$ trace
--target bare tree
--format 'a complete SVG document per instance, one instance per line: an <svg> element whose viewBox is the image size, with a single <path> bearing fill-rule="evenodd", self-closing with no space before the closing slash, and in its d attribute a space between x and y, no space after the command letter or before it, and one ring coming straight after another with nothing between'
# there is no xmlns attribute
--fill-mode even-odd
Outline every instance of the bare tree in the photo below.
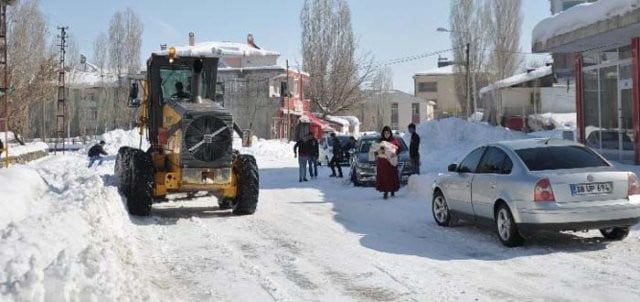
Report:
<svg viewBox="0 0 640 302"><path fill-rule="evenodd" d="M79 45L75 36L71 31L67 35L67 47L65 60L65 64L68 69L72 69L80 64L80 49Z"/></svg>
<svg viewBox="0 0 640 302"><path fill-rule="evenodd" d="M123 11L119 11L114 14L110 22L109 33L109 65L114 73L121 77L126 73L136 73L140 71L140 52L142 41L143 26L139 18L135 12L129 8ZM126 83L120 83L120 88L117 96L113 97L114 103L114 109L110 114L113 120L113 128L120 127L127 127L130 121L134 119L132 111L123 107L126 101L127 86Z"/></svg>
<svg viewBox="0 0 640 302"><path fill-rule="evenodd" d="M357 42L354 36L351 23L351 13L346 0L305 0L300 16L302 31L302 45L303 69L310 74L310 81L307 91L308 96L324 115L337 113L348 109L362 100L363 96L360 87L370 76L372 72L372 62L367 55L357 55Z"/></svg>
<svg viewBox="0 0 640 302"><path fill-rule="evenodd" d="M55 55L47 44L47 25L37 0L25 0L20 2L10 10L8 32L10 37L8 47L8 70L11 86L8 93L10 123L9 128L15 133L17 138L27 133L32 128L30 124L30 113L35 105L52 98L55 91L54 86L57 67Z"/></svg>
<svg viewBox="0 0 640 302"><path fill-rule="evenodd" d="M108 52L107 48L109 44L107 35L103 32L100 32L96 38L93 42L93 56L92 60L100 70L101 74L106 67L108 58L107 56Z"/></svg>
<svg viewBox="0 0 640 302"><path fill-rule="evenodd" d="M375 120L374 124L377 130L381 130L391 120L390 116L391 106L391 92L393 89L393 74L390 68L383 68L376 71L371 82L372 91L373 95L371 99L375 109L368 112L375 112Z"/></svg>
<svg viewBox="0 0 640 302"><path fill-rule="evenodd" d="M491 82L503 79L514 74L518 68L522 63L522 56L518 53L520 50L520 34L522 25L521 0L512 0L508 1L498 0L491 0L492 15L491 30L490 29L492 45L489 62ZM487 104L490 108L490 115L491 121L497 124L500 116L502 116L502 100L500 94L494 94L491 99L491 103Z"/></svg>
<svg viewBox="0 0 640 302"><path fill-rule="evenodd" d="M486 0L452 0L450 16L451 38L454 51L454 61L457 63L456 68L456 89L461 106L466 112L467 104L467 100L469 96L467 87L479 86L469 82L474 78L477 82L484 83L488 81L485 79L489 48L491 46L490 31L487 29L491 28L491 4ZM466 46L469 45L469 72L471 76L467 78L466 62ZM469 112L474 112L473 102L471 102ZM476 98L476 93L472 91L470 99Z"/></svg>

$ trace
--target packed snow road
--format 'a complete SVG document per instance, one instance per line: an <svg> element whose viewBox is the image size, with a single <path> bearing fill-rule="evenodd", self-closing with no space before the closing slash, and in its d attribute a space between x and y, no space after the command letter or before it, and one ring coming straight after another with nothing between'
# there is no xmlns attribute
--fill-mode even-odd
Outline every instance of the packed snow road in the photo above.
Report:
<svg viewBox="0 0 640 302"><path fill-rule="evenodd" d="M511 249L501 246L492 230L464 224L451 228L439 228L431 218L429 199L403 189L396 198L385 201L372 188L353 188L346 180L330 179L326 168L321 168L320 178L304 184L297 183L297 170L289 145L264 142L248 152L256 155L260 167L261 187L258 211L252 216L236 217L217 209L215 197L202 197L189 201L179 199L155 205L151 217L130 217L126 213L113 176L114 159L110 156L101 167L87 169L85 155L77 153L48 158L0 172L3 196L0 206L10 212L0 213L0 301L63 301L67 300L140 301L479 301L507 300L584 301L637 301L640 296L640 232L637 227L624 242L603 241L598 233L545 235L527 242L525 247ZM114 140L110 153L125 141Z"/></svg>

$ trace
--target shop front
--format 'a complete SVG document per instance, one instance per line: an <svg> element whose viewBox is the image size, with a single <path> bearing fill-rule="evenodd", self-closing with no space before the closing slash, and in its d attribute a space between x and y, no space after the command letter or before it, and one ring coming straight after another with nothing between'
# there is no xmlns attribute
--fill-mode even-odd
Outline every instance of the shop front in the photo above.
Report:
<svg viewBox="0 0 640 302"><path fill-rule="evenodd" d="M574 73L576 92L576 106L577 132L579 141L598 151L609 159L628 164L640 164L640 7L633 5L636 0L620 0L614 6L611 1L601 0L591 4L578 6L544 20L537 25L533 33L533 52L570 53L576 58Z"/></svg>

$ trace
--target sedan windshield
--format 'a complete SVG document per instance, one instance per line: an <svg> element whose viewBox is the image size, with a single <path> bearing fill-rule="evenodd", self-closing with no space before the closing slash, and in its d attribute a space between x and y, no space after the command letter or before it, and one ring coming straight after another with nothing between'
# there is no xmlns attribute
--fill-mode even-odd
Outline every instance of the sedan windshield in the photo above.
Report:
<svg viewBox="0 0 640 302"><path fill-rule="evenodd" d="M579 146L564 146L560 147L544 147L515 150L530 171L556 170L598 167L607 167L610 165L600 157L593 151L587 148Z"/></svg>

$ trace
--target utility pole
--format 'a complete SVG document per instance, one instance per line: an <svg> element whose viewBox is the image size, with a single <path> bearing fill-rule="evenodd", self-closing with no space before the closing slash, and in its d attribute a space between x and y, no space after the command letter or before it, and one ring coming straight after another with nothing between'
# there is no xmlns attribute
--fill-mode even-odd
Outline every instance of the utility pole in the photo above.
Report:
<svg viewBox="0 0 640 302"><path fill-rule="evenodd" d="M466 53L466 63L465 61L466 69L466 79L467 85L466 89L467 93L466 108L466 115L467 119L470 115L471 99L471 83L470 56L470 43L468 43L467 42L465 51Z"/></svg>
<svg viewBox="0 0 640 302"><path fill-rule="evenodd" d="M66 31L69 27L57 27L60 31L59 39L60 37L59 63L58 88L58 95L56 111L56 128L57 138L54 150L54 154L57 154L58 142L61 141L62 148L62 152L64 155L65 147L66 112L65 93L65 58L67 45L66 42L67 35Z"/></svg>
<svg viewBox="0 0 640 302"><path fill-rule="evenodd" d="M289 89L289 67L288 60L286 60L286 91L281 91L281 94L285 94L284 99L286 103L287 108L287 112L286 131L287 140L291 140L291 134L290 136L291 130L290 110Z"/></svg>
<svg viewBox="0 0 640 302"><path fill-rule="evenodd" d="M9 123L8 88L9 89L8 69L7 50L8 52L7 35L7 6L13 3L11 1L2 0L0 3L0 67L2 74L0 74L0 95L3 104L2 109L2 114L0 117L0 131L4 131L4 155L5 167L9 167L9 143L8 139Z"/></svg>

